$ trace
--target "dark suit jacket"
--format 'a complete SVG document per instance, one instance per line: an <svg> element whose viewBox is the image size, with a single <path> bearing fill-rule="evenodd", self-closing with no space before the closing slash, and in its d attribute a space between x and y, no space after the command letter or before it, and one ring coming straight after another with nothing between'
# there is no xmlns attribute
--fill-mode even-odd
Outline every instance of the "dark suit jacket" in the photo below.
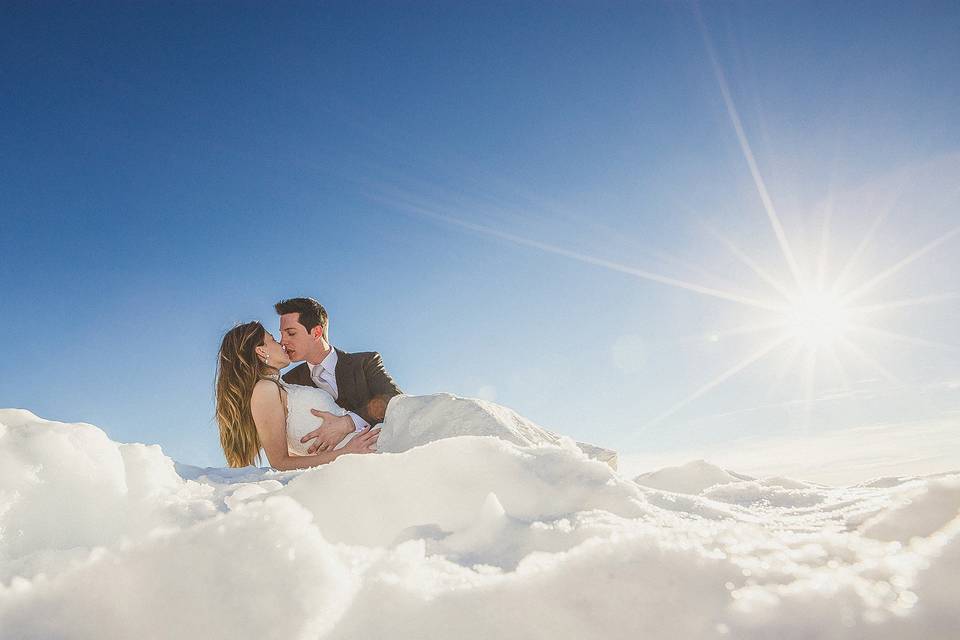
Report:
<svg viewBox="0 0 960 640"><path fill-rule="evenodd" d="M338 395L337 404L348 411L354 412L372 425L382 423L389 399L402 392L384 367L379 353L373 352L349 353L336 349L337 361L335 373ZM311 377L308 364L305 361L282 376L283 381L292 384L316 387Z"/></svg>

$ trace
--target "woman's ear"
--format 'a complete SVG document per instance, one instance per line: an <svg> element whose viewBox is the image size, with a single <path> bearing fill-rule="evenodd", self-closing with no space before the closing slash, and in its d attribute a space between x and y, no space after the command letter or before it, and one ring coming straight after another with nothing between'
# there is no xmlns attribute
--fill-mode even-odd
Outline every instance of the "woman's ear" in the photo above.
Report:
<svg viewBox="0 0 960 640"><path fill-rule="evenodd" d="M260 358L264 358L266 356L265 347L259 346L255 348L255 352Z"/></svg>

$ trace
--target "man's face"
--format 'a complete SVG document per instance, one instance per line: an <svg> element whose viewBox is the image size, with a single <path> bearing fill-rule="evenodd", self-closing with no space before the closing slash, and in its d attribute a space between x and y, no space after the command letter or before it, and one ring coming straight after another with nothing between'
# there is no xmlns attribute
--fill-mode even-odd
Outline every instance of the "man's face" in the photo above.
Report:
<svg viewBox="0 0 960 640"><path fill-rule="evenodd" d="M308 332L299 320L299 313L288 313L280 316L280 322L281 344L285 349L292 362L314 359L323 352L324 348L317 336L322 335L322 331L319 326L315 327L312 332Z"/></svg>

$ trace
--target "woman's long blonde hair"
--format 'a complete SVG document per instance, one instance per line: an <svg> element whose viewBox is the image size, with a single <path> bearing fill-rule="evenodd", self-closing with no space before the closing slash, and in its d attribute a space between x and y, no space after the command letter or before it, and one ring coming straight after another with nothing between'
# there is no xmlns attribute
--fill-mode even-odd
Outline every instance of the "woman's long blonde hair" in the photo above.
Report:
<svg viewBox="0 0 960 640"><path fill-rule="evenodd" d="M220 441L229 467L241 467L254 464L260 457L261 444L251 412L251 398L254 387L260 379L269 379L265 374L266 366L257 355L256 348L264 344L266 331L261 323L256 321L236 326L224 335L218 357L216 380L216 416L219 427Z"/></svg>

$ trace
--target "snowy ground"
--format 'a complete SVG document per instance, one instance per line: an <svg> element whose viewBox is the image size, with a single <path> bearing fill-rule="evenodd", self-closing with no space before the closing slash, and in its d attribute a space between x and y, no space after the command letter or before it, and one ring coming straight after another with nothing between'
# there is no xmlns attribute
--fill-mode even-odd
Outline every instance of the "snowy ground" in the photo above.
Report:
<svg viewBox="0 0 960 640"><path fill-rule="evenodd" d="M960 473L880 479L852 487L834 488L781 477L752 478L699 461L629 479L567 447L521 447L492 438L462 437L438 441L403 453L345 457L328 466L304 472L204 469L175 464L157 445L117 444L92 425L47 422L23 410L0 410L0 638L392 638L665 638L844 638L948 640L960 630Z"/></svg>

